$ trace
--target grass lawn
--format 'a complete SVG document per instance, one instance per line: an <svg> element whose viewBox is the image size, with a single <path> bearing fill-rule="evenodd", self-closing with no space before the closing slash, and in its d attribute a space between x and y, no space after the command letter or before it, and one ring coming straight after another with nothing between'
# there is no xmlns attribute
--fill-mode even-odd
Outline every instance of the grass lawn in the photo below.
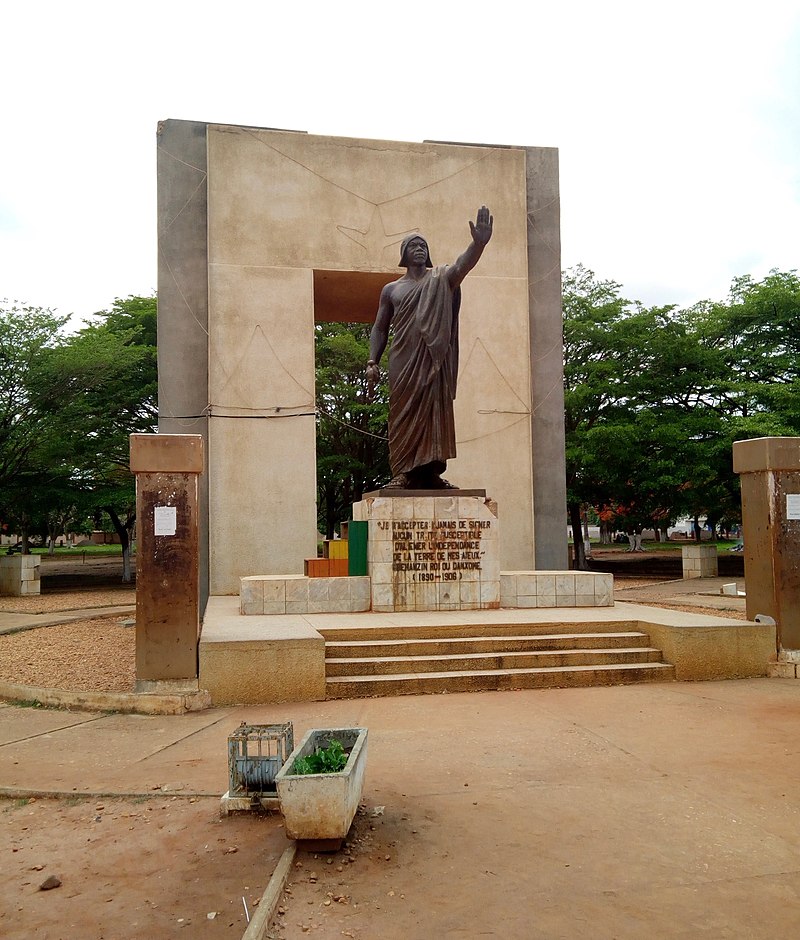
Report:
<svg viewBox="0 0 800 940"><path fill-rule="evenodd" d="M83 554L96 557L101 556L122 556L122 549L120 545L88 545L73 548L63 547L56 547L53 554L57 556L79 557ZM30 553L34 555L49 556L51 551L46 547L31 547ZM5 554L8 548L4 546L0 548L0 554Z"/></svg>
<svg viewBox="0 0 800 940"><path fill-rule="evenodd" d="M642 543L643 550L649 552L674 553L680 554L681 548L686 545L693 544L692 540L678 540L663 542L658 542L654 540L647 540ZM715 542L703 540L702 545L716 545L718 553L724 553L740 543L740 539L720 539ZM600 550L616 550L625 551L629 548L627 543L616 543L612 545L602 545L599 539L590 541L593 548Z"/></svg>

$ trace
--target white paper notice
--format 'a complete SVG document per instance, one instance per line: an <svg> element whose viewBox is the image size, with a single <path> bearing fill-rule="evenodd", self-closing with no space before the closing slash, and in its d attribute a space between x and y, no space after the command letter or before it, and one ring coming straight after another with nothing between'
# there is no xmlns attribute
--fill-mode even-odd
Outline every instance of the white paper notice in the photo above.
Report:
<svg viewBox="0 0 800 940"><path fill-rule="evenodd" d="M156 506L154 509L154 534L157 536L174 536L176 532L177 521L176 516L176 507L172 506Z"/></svg>
<svg viewBox="0 0 800 940"><path fill-rule="evenodd" d="M800 494L787 494L786 499L786 520L800 520Z"/></svg>

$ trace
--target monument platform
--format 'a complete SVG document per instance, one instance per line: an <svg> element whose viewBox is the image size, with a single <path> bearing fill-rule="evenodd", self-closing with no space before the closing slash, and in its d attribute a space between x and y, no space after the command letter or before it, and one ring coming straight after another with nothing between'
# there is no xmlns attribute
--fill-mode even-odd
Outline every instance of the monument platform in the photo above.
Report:
<svg viewBox="0 0 800 940"><path fill-rule="evenodd" d="M380 497L401 498L411 498L424 497L431 498L447 496L460 496L486 499L486 490L478 488L469 489L453 488L421 489L409 489L387 486L363 494L363 499Z"/></svg>
<svg viewBox="0 0 800 940"><path fill-rule="evenodd" d="M321 700L333 698L465 690L582 686L660 680L741 678L767 675L767 663L775 656L775 628L768 625L628 603L604 607L506 609L383 613L378 612L245 616L239 615L239 600L236 596L211 597L204 619L199 650L200 688L208 690L215 705Z"/></svg>

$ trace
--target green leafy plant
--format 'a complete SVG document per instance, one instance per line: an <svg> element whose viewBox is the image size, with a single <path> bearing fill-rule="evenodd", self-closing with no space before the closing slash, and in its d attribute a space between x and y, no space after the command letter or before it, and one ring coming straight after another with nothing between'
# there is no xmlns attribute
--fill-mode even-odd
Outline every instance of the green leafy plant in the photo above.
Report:
<svg viewBox="0 0 800 940"><path fill-rule="evenodd" d="M325 773L335 773L343 770L348 760L348 756L339 740L332 739L327 748L317 748L314 753L304 757L297 758L293 766L292 773L296 775L303 775Z"/></svg>

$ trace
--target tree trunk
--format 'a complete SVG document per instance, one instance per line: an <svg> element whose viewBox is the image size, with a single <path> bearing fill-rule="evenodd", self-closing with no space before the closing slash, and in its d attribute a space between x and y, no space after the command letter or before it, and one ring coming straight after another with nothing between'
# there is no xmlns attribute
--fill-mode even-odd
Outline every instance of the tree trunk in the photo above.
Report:
<svg viewBox="0 0 800 940"><path fill-rule="evenodd" d="M588 515L585 505L581 508L582 526L583 530L584 552L585 556L587 559L591 557L591 546L589 534Z"/></svg>
<svg viewBox="0 0 800 940"><path fill-rule="evenodd" d="M121 543L123 564L122 579L123 583L130 583L132 580L132 573L130 551L129 526L132 526L135 519L135 514L129 515L126 524L122 523L113 507L103 507L108 514Z"/></svg>
<svg viewBox="0 0 800 940"><path fill-rule="evenodd" d="M643 552L642 543L642 536L641 532L632 531L628 532L629 548L627 551L628 553Z"/></svg>
<svg viewBox="0 0 800 940"><path fill-rule="evenodd" d="M586 559L583 540L583 534L581 516L581 508L579 503L570 503L568 507L570 523L572 531L574 556L573 565L573 570L588 570L588 565Z"/></svg>
<svg viewBox="0 0 800 940"><path fill-rule="evenodd" d="M701 532L699 522L699 516L695 515L693 519L692 527L693 537L694 541L699 542L701 541Z"/></svg>

